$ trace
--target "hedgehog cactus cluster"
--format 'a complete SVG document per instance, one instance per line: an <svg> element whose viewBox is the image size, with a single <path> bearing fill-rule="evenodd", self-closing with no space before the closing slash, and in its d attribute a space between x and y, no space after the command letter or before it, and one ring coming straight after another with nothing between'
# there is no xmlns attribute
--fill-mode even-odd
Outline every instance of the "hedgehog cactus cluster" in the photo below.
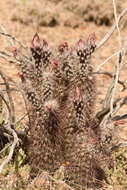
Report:
<svg viewBox="0 0 127 190"><path fill-rule="evenodd" d="M86 186L93 183L92 178L96 181L101 179L103 173L98 164L97 158L100 153L100 146L98 137L94 129L96 126L96 122L94 118L94 108L96 96L95 89L95 79L93 76L93 70L90 59L96 47L94 34L90 35L87 40L80 39L75 45L69 46L66 42L55 48L51 49L45 40L41 41L37 33L35 35L31 43L31 47L27 49L27 55L21 52L15 51L14 55L19 67L23 90L26 98L29 103L29 114L30 120L28 146L28 159L32 169L33 176L39 174L42 170L46 170L52 173L62 165L64 165L66 169L66 173L65 178L70 182Z"/></svg>

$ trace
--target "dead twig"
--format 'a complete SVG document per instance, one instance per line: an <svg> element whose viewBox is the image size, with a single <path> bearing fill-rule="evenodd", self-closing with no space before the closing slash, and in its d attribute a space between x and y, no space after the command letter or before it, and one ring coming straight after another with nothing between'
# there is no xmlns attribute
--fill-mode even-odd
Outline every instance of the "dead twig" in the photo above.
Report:
<svg viewBox="0 0 127 190"><path fill-rule="evenodd" d="M105 98L103 107L106 108L110 103L110 111L112 115L113 109L113 103L116 91L117 86L119 79L121 68L124 62L125 50L124 52L120 52L115 68L115 69L111 83L109 86L107 93Z"/></svg>
<svg viewBox="0 0 127 190"><path fill-rule="evenodd" d="M10 125L7 124L6 128L12 135L14 139L12 144L10 148L10 151L7 157L2 163L0 166L0 173L2 173L2 171L5 166L6 165L10 162L13 156L13 155L15 148L19 141L17 134L14 129L12 129Z"/></svg>
<svg viewBox="0 0 127 190"><path fill-rule="evenodd" d="M0 51L0 58L3 59L9 63L11 63L15 64L19 63L18 60L14 60L14 59L11 54L8 53L4 51Z"/></svg>
<svg viewBox="0 0 127 190"><path fill-rule="evenodd" d="M10 120L9 121L11 126L13 126L15 122L15 112L13 100L10 92L10 87L6 77L3 73L4 72L0 71L0 75L3 80L5 84L6 90L6 92L8 96L10 111L9 109L10 113L9 112L10 116Z"/></svg>
<svg viewBox="0 0 127 190"><path fill-rule="evenodd" d="M111 86L111 95L107 96L108 97L107 99L110 103L110 112L112 116L113 108L113 104L116 92L116 90L120 74L120 72L124 62L125 53L125 49L123 52L121 49L121 51L118 56L118 59L115 66L115 71L113 79ZM122 45L120 30L119 28L117 15L116 6L115 0L113 0L114 15L116 24L116 26L118 33L118 39L119 45L120 47L118 48L122 49ZM108 99L109 97L109 101Z"/></svg>
<svg viewBox="0 0 127 190"><path fill-rule="evenodd" d="M3 93L1 92L0 91L0 96L5 104L7 108L9 115L8 121L12 120L11 110L9 104L9 103L4 97Z"/></svg>
<svg viewBox="0 0 127 190"><path fill-rule="evenodd" d="M26 113L22 116L20 116L22 117L18 119L15 123L16 124L20 122L27 116L28 116L28 113Z"/></svg>
<svg viewBox="0 0 127 190"><path fill-rule="evenodd" d="M104 45L112 35L117 27L117 26L116 22L115 22L110 30L104 37L101 41L97 43L96 49L98 49ZM121 20L127 13L127 7L126 10L125 8L119 16L118 15L117 22L119 26Z"/></svg>
<svg viewBox="0 0 127 190"><path fill-rule="evenodd" d="M13 143L10 143L6 145L0 152L1 155L3 152L5 152L5 150L9 148L12 144Z"/></svg>
<svg viewBox="0 0 127 190"><path fill-rule="evenodd" d="M118 33L118 37L119 47L122 48L122 44L121 35L119 27L119 20L117 16L117 13L116 4L115 0L112 0L114 12L115 21L116 25L116 28Z"/></svg>
<svg viewBox="0 0 127 190"><path fill-rule="evenodd" d="M20 47L24 48L25 49L29 48L26 46L18 40L18 39L11 35L7 32L6 32L5 28L1 25L0 26L0 31L1 29L0 34L1 35L5 36L8 40L11 46L15 46L16 43L20 45Z"/></svg>
<svg viewBox="0 0 127 190"><path fill-rule="evenodd" d="M14 139L13 142L8 146L12 146L10 147L10 151L7 157L2 163L0 166L0 173L2 173L2 171L6 164L7 164L11 161L16 145L18 145L19 141L18 135L19 137L24 135L19 133L19 135L12 127L14 127L14 125L13 123L11 123L12 121L9 121L11 120L12 120L11 109L10 108L9 104L6 100L2 94L1 92L0 95L2 99L6 105L9 113L9 120L8 118L9 122L9 124L4 124L3 130L5 130L4 134L3 132L4 137L7 137L8 139L8 136L11 137L10 139L14 138L12 139ZM13 124L13 126L11 125L12 124Z"/></svg>
<svg viewBox="0 0 127 190"><path fill-rule="evenodd" d="M99 71L103 65L104 65L110 61L113 57L119 55L119 52L120 54L121 50L124 50L122 49L114 53L105 60L105 61L98 65L98 66L95 72L99 72ZM125 50L127 50L127 47L125 47Z"/></svg>
<svg viewBox="0 0 127 190"><path fill-rule="evenodd" d="M29 123L30 123L30 115L29 116L28 105L27 105L27 102L23 90L22 90L22 85L19 83L18 85L13 79L7 76L4 74L5 77L5 76L7 81L10 81L8 82L9 85L14 85L16 88L15 90L17 89L17 91L19 91L20 92L23 98L24 101L24 104L25 104L26 110L27 111L28 119L29 119ZM7 84L4 82L4 84ZM10 91L11 91L11 88L10 88ZM15 123L18 121L15 121ZM1 72L3 73L2 71L0 71ZM15 124L14 125L15 125ZM30 125L30 124L29 125Z"/></svg>
<svg viewBox="0 0 127 190"><path fill-rule="evenodd" d="M7 157L2 163L0 166L0 173L2 173L2 171L6 164L8 164L12 158L15 148L19 141L16 131L14 130L15 118L14 104L13 101L10 91L10 87L6 77L3 73L4 72L0 71L0 75L3 80L5 84L6 90L6 92L8 96L8 103L5 99L2 93L0 93L0 95L2 99L5 103L7 107L9 114L9 118L6 125L4 123L4 126L6 126L6 130L10 133L8 134L11 134L13 138L14 139L12 144L10 148L10 151Z"/></svg>
<svg viewBox="0 0 127 190"><path fill-rule="evenodd" d="M125 115L117 115L112 118L113 121L117 121L127 119L127 114L123 114Z"/></svg>
<svg viewBox="0 0 127 190"><path fill-rule="evenodd" d="M11 132L11 131L8 130L4 121L1 125L0 123L0 139L2 143L2 146L0 146L0 149L2 149L1 152L2 150L5 151L1 148L4 147L5 147L7 143L9 143L11 147L12 143L12 142L14 138ZM27 130L25 126L25 130L15 130L16 133L18 137L20 142L22 143L20 144L25 144L27 139L28 129Z"/></svg>
<svg viewBox="0 0 127 190"><path fill-rule="evenodd" d="M112 115L112 119L113 117L119 110L123 105L127 104L127 97L123 97L125 98L121 98L120 100L116 105L113 110Z"/></svg>
<svg viewBox="0 0 127 190"><path fill-rule="evenodd" d="M93 72L93 74L101 74L109 76L111 78L113 78L114 77L112 73L104 71L99 71L101 72ZM118 82L121 86L122 84L122 88L123 87L121 91L124 91L126 88L126 84L125 86L124 81L118 80Z"/></svg>
<svg viewBox="0 0 127 190"><path fill-rule="evenodd" d="M117 149L127 147L127 142L125 140L125 142L117 144L118 145L114 145L111 149L111 151L116 151Z"/></svg>
<svg viewBox="0 0 127 190"><path fill-rule="evenodd" d="M113 104L113 113L116 113L123 105L127 104L127 97L123 97L125 98L120 98L115 100ZM100 122L101 122L106 115L109 114L110 110L110 105L108 106L96 114L96 119L97 117ZM111 119L114 120L114 117Z"/></svg>
<svg viewBox="0 0 127 190"><path fill-rule="evenodd" d="M107 92L106 97L105 97L102 111L97 113L96 117L98 118L99 122L99 124L101 132L101 139L105 141L106 135L110 133L111 129L112 127L113 129L112 120L114 116L117 112L123 105L127 103L127 97L122 98L115 100L114 100L116 92L117 86L117 85L119 81L120 72L124 62L124 59L126 50L126 46L123 48L122 49L121 38L120 33L119 34L119 38L120 50L118 55L116 65L115 63L115 68L114 72L112 76L112 80ZM111 36L115 29L116 27L117 29L118 31L119 26L118 27L119 22L123 16L127 13L127 9L125 9L118 18L118 19L115 20L115 23L112 28L110 32L107 34L98 47L99 47L105 43ZM116 16L116 12L115 8L114 10L115 18Z"/></svg>

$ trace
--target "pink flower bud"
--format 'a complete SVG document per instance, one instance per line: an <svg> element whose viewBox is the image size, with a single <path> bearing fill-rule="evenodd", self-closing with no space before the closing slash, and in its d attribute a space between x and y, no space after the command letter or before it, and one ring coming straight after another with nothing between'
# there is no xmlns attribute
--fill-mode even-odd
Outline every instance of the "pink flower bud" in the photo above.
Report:
<svg viewBox="0 0 127 190"><path fill-rule="evenodd" d="M48 42L44 39L43 40L43 46L48 46Z"/></svg>
<svg viewBox="0 0 127 190"><path fill-rule="evenodd" d="M80 88L78 87L76 87L75 92L75 100L77 101L81 101L82 100Z"/></svg>
<svg viewBox="0 0 127 190"><path fill-rule="evenodd" d="M22 81L22 82L25 81L25 78L22 72L18 72L18 74L17 74L20 78Z"/></svg>
<svg viewBox="0 0 127 190"><path fill-rule="evenodd" d="M62 54L66 48L67 51L68 49L68 44L69 43L65 42L59 45L58 49Z"/></svg>
<svg viewBox="0 0 127 190"><path fill-rule="evenodd" d="M18 53L17 47L13 46L11 50L11 52L12 52L14 57L16 57Z"/></svg>
<svg viewBox="0 0 127 190"><path fill-rule="evenodd" d="M39 35L36 33L33 38L32 43L32 48L37 48L41 47L41 44Z"/></svg>
<svg viewBox="0 0 127 190"><path fill-rule="evenodd" d="M57 60L53 60L55 61L51 62L53 68L59 67L57 66L61 63Z"/></svg>

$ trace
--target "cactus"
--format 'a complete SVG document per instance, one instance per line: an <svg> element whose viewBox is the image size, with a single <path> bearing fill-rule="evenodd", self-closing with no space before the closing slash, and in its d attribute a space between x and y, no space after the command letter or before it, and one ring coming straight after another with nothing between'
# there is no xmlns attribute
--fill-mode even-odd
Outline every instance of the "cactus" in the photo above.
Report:
<svg viewBox="0 0 127 190"><path fill-rule="evenodd" d="M95 42L95 35L93 34L89 36L87 40L79 40L73 47L69 46L66 42L53 49L50 48L45 40L41 41L37 33L35 35L26 55L22 54L18 50L14 55L19 64L18 65L21 72L20 76L22 81L22 85L26 99L29 103L29 108L30 122L29 131L30 133L28 143L28 159L32 169L31 173L34 176L43 170L46 170L52 173L64 164L66 169L65 179L70 183L76 183L83 186L90 186L105 178L104 172L97 162L104 156L99 140L99 136L93 128L97 128L97 123L94 114L94 107L96 100L95 85L95 79L92 74L93 70L90 59L96 47Z"/></svg>

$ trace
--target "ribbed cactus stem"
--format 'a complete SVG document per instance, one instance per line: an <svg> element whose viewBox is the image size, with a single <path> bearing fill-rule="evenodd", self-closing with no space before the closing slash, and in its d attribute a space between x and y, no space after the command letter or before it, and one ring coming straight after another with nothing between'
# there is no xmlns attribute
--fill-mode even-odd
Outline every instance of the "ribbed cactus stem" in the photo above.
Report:
<svg viewBox="0 0 127 190"><path fill-rule="evenodd" d="M100 166L98 166L99 157L102 154L98 136L95 133L93 129L96 123L96 121L94 117L95 113L94 107L96 99L96 95L95 91L96 85L95 79L92 74L93 70L91 62L91 55L94 51L96 47L94 34L90 35L87 40L79 40L75 45L71 47L65 42L58 47L51 50L45 40L41 41L37 33L33 39L27 56L22 56L19 51L15 53L15 57L19 62L19 66L22 73L22 82L24 87L23 89L26 97L30 105L30 121L31 119L30 133L28 147L28 153L29 163L31 164L32 174L36 175L42 170L46 170L53 172L63 164L68 163L68 167L66 167L66 173L65 178L69 179L69 183L73 182L85 186L92 186L98 180L104 179L103 171ZM94 177L94 181L90 180Z"/></svg>

